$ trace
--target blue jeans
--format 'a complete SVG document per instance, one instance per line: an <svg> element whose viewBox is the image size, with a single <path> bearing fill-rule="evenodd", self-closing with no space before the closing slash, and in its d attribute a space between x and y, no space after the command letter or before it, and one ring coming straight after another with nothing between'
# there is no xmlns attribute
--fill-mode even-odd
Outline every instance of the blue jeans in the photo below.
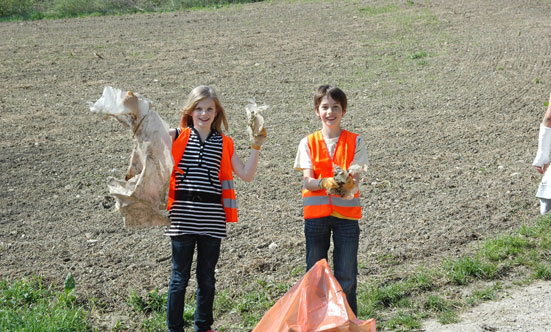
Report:
<svg viewBox="0 0 551 332"><path fill-rule="evenodd" d="M198 332L209 331L213 322L213 306L215 291L215 267L219 257L220 251L221 239L202 235L182 235L172 237L172 273L168 291L167 312L167 324L170 332L183 332L184 322L183 318L185 294L189 279L195 248L197 245L197 260L196 275L197 283L196 306L194 317L194 329Z"/></svg>
<svg viewBox="0 0 551 332"><path fill-rule="evenodd" d="M346 296L348 303L355 314L357 314L357 302L356 298L357 282L357 257L360 231L358 221L338 218L329 215L328 217L305 219L306 257L307 271L317 262L322 259L327 259L330 246L331 233L333 233L333 241L334 245L333 258L333 263L334 275L341 286Z"/></svg>

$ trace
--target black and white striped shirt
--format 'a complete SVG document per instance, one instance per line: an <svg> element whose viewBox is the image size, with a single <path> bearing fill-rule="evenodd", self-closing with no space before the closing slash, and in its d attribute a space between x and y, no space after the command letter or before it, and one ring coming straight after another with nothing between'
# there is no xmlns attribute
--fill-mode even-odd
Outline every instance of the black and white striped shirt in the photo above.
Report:
<svg viewBox="0 0 551 332"><path fill-rule="evenodd" d="M222 193L222 188L219 178L219 174L223 144L223 137L214 130L203 143L196 129L192 128L186 148L178 166L185 174L176 173L176 179L175 200L169 212L171 225L164 233L169 236L176 236L186 234L193 234L206 235L218 238L226 238L226 218L221 199ZM176 132L180 134L180 128Z"/></svg>

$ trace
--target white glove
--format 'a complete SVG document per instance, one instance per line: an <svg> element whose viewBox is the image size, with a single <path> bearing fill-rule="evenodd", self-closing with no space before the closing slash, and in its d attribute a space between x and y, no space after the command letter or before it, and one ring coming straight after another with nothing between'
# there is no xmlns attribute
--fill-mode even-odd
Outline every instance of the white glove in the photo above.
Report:
<svg viewBox="0 0 551 332"><path fill-rule="evenodd" d="M547 127L540 123L539 138L538 145L538 149L536 157L534 160L532 165L542 167L550 161L551 143L551 128Z"/></svg>

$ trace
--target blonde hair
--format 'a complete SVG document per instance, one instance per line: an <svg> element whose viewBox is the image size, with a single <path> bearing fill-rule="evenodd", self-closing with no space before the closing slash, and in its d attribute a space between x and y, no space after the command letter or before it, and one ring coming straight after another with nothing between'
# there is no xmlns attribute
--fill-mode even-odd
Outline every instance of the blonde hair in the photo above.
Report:
<svg viewBox="0 0 551 332"><path fill-rule="evenodd" d="M222 123L227 131L229 127L224 108L222 106L214 88L207 86L198 86L192 90L188 96L186 103L181 112L182 116L180 124L180 128L193 127L193 121L192 114L199 102L207 98L211 98L215 105L216 116L211 125L211 130L215 130L222 133Z"/></svg>

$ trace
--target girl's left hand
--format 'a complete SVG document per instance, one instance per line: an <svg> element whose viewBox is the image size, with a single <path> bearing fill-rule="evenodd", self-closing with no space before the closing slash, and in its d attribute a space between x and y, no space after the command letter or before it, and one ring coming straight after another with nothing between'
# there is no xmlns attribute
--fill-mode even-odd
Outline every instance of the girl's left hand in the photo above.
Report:
<svg viewBox="0 0 551 332"><path fill-rule="evenodd" d="M546 164L545 163L543 167L539 166L535 166L536 170L541 174L544 174L549 165L549 163Z"/></svg>
<svg viewBox="0 0 551 332"><path fill-rule="evenodd" d="M267 132L265 128L262 128L258 134L254 136L254 145L258 146L258 147L262 146L263 142L266 140L267 136Z"/></svg>

